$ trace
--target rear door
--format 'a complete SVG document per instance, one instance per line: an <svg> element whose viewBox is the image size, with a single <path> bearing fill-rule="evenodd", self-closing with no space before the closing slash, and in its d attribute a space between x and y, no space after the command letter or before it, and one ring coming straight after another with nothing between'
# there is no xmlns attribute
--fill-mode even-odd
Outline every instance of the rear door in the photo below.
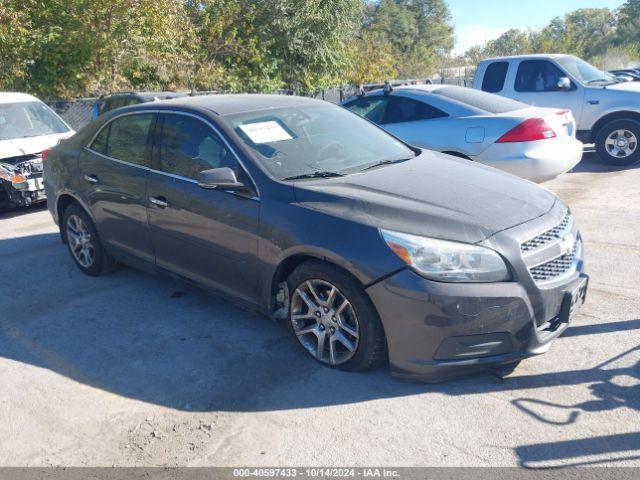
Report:
<svg viewBox="0 0 640 480"><path fill-rule="evenodd" d="M151 112L139 112L116 117L104 126L90 144L82 152L79 159L81 189L80 193L91 210L98 229L103 240L111 250L141 258L147 261L153 262L153 252L147 229L147 181L149 173L150 155L150 134L157 115Z"/></svg>
<svg viewBox="0 0 640 480"><path fill-rule="evenodd" d="M149 177L149 224L156 257L156 264L162 268L255 304L258 296L257 269L258 234L260 205L257 197L242 196L236 193L200 188L196 181L198 172L212 168L231 167L243 184L252 185L250 180L229 146L209 122L190 114L163 113L159 116L154 145L154 168Z"/></svg>

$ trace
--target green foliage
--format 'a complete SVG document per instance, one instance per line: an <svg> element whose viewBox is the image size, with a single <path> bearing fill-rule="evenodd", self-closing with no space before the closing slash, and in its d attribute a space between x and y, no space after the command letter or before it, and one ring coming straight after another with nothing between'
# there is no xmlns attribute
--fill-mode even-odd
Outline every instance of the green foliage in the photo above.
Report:
<svg viewBox="0 0 640 480"><path fill-rule="evenodd" d="M155 89L238 91L272 91L284 88L300 93L308 93L346 82L361 83L376 82L391 78L419 78L463 64L476 64L482 57L535 52L567 52L608 65L612 58L628 63L640 58L640 0L629 0L618 10L583 8L553 20L540 31L510 30L486 45L471 48L463 58L450 56L454 37L447 0L32 0L0 0L0 89L32 92L44 98L60 98L102 94L125 89Z"/></svg>
<svg viewBox="0 0 640 480"><path fill-rule="evenodd" d="M381 0L378 7L373 20L369 28L382 33L384 42L390 45L396 58L395 67L400 77L420 77L429 75L433 72L437 58L448 54L453 46L453 28L450 24L450 14L446 3L442 0Z"/></svg>
<svg viewBox="0 0 640 480"><path fill-rule="evenodd" d="M563 18L557 17L539 31L526 31L515 29L506 32L497 39L489 42L483 47L478 46L471 49L465 55L467 62L475 64L479 58L490 56L500 56L533 53L564 53L573 54L598 64L605 68L615 68L640 57L640 0L628 0L616 13L606 8L582 8L566 14Z"/></svg>

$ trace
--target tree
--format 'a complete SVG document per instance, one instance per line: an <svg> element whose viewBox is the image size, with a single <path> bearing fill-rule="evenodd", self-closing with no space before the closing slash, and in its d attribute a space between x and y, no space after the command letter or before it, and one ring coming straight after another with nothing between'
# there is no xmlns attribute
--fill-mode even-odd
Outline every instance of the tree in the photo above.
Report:
<svg viewBox="0 0 640 480"><path fill-rule="evenodd" d="M640 53L640 0L628 0L618 11L616 38L617 44L627 47L630 52L636 52Z"/></svg>
<svg viewBox="0 0 640 480"><path fill-rule="evenodd" d="M27 74L26 70L28 62L25 56L25 52L28 41L29 24L23 9L21 3L13 0L7 0L0 4L0 90L14 90L19 89L18 85L24 80Z"/></svg>
<svg viewBox="0 0 640 480"><path fill-rule="evenodd" d="M355 39L351 45L351 63L347 80L351 83L358 85L362 84L380 82L389 79L396 78L397 72L394 67L395 59L391 46L385 42L382 34L373 30L365 30L361 38Z"/></svg>
<svg viewBox="0 0 640 480"><path fill-rule="evenodd" d="M530 53L531 49L531 43L529 37L526 32L516 29L512 29L505 32L496 39L489 42L484 50L485 55L490 56L503 56Z"/></svg>
<svg viewBox="0 0 640 480"><path fill-rule="evenodd" d="M274 59L277 64L279 75L286 87L298 92L308 92L340 83L349 67L349 45L361 25L364 6L362 0L266 0L261 2L256 2L256 17L260 41L269 46L270 58Z"/></svg>
<svg viewBox="0 0 640 480"><path fill-rule="evenodd" d="M240 0L206 0L188 7L195 28L196 50L193 68L192 86L198 89L232 91L252 91L273 90L281 86L275 62L269 53L269 43L261 41L257 33L260 27L257 23L255 2Z"/></svg>
<svg viewBox="0 0 640 480"><path fill-rule="evenodd" d="M453 46L453 28L450 24L450 13L444 0L382 0L379 5L373 25L375 29L383 33L386 40L391 46L397 58L396 63L396 68L400 77L419 77L431 74L434 68L437 57L447 55Z"/></svg>

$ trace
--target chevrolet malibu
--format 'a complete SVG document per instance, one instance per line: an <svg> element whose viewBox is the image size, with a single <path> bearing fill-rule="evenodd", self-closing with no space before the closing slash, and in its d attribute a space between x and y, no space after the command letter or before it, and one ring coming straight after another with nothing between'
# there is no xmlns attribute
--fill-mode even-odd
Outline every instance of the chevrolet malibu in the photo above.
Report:
<svg viewBox="0 0 640 480"><path fill-rule="evenodd" d="M435 380L491 367L508 374L521 359L547 351L552 341L563 332L585 298L588 278L583 271L582 240L569 210L551 192L506 173L462 159L409 146L364 119L340 107L313 99L266 95L223 95L184 98L124 108L104 115L49 152L44 163L48 206L79 270L96 277L123 263L154 272L170 272L285 323L304 350L322 364L356 372L371 369L388 360L395 375L420 380Z"/></svg>

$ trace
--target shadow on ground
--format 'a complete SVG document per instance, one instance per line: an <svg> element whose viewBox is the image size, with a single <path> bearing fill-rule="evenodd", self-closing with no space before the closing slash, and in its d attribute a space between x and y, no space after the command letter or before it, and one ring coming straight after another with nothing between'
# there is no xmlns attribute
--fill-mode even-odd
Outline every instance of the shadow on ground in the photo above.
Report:
<svg viewBox="0 0 640 480"><path fill-rule="evenodd" d="M640 162L633 165L623 166L617 166L609 165L601 161L599 157L592 148L586 148L582 160L571 172L576 173L604 173L619 172L640 167Z"/></svg>
<svg viewBox="0 0 640 480"><path fill-rule="evenodd" d="M317 366L302 350L285 329L266 318L239 308L228 302L167 278L153 276L130 269L123 269L110 276L95 278L86 277L77 270L56 233L0 241L0 262L4 273L0 278L0 298L3 311L0 321L0 356L47 369L81 383L126 397L185 411L271 411L355 403L376 399L407 396L428 392L456 396L584 384L588 383L593 399L573 405L559 405L528 398L517 399L512 402L515 407L541 422L559 425L575 422L581 412L595 412L625 407L640 411L640 346L593 368L516 376L503 380L486 375L435 385L408 384L391 379L387 368L367 374L350 374ZM563 442L521 446L515 449L522 465L575 457L576 452L589 452L602 447L621 452L639 449L640 439L636 433ZM599 325L581 325L568 329L567 336L600 335L613 331L640 329L640 318ZM535 409L542 406L558 408L568 413L565 421L548 420ZM635 386L620 386L616 381L621 375L637 379Z"/></svg>

